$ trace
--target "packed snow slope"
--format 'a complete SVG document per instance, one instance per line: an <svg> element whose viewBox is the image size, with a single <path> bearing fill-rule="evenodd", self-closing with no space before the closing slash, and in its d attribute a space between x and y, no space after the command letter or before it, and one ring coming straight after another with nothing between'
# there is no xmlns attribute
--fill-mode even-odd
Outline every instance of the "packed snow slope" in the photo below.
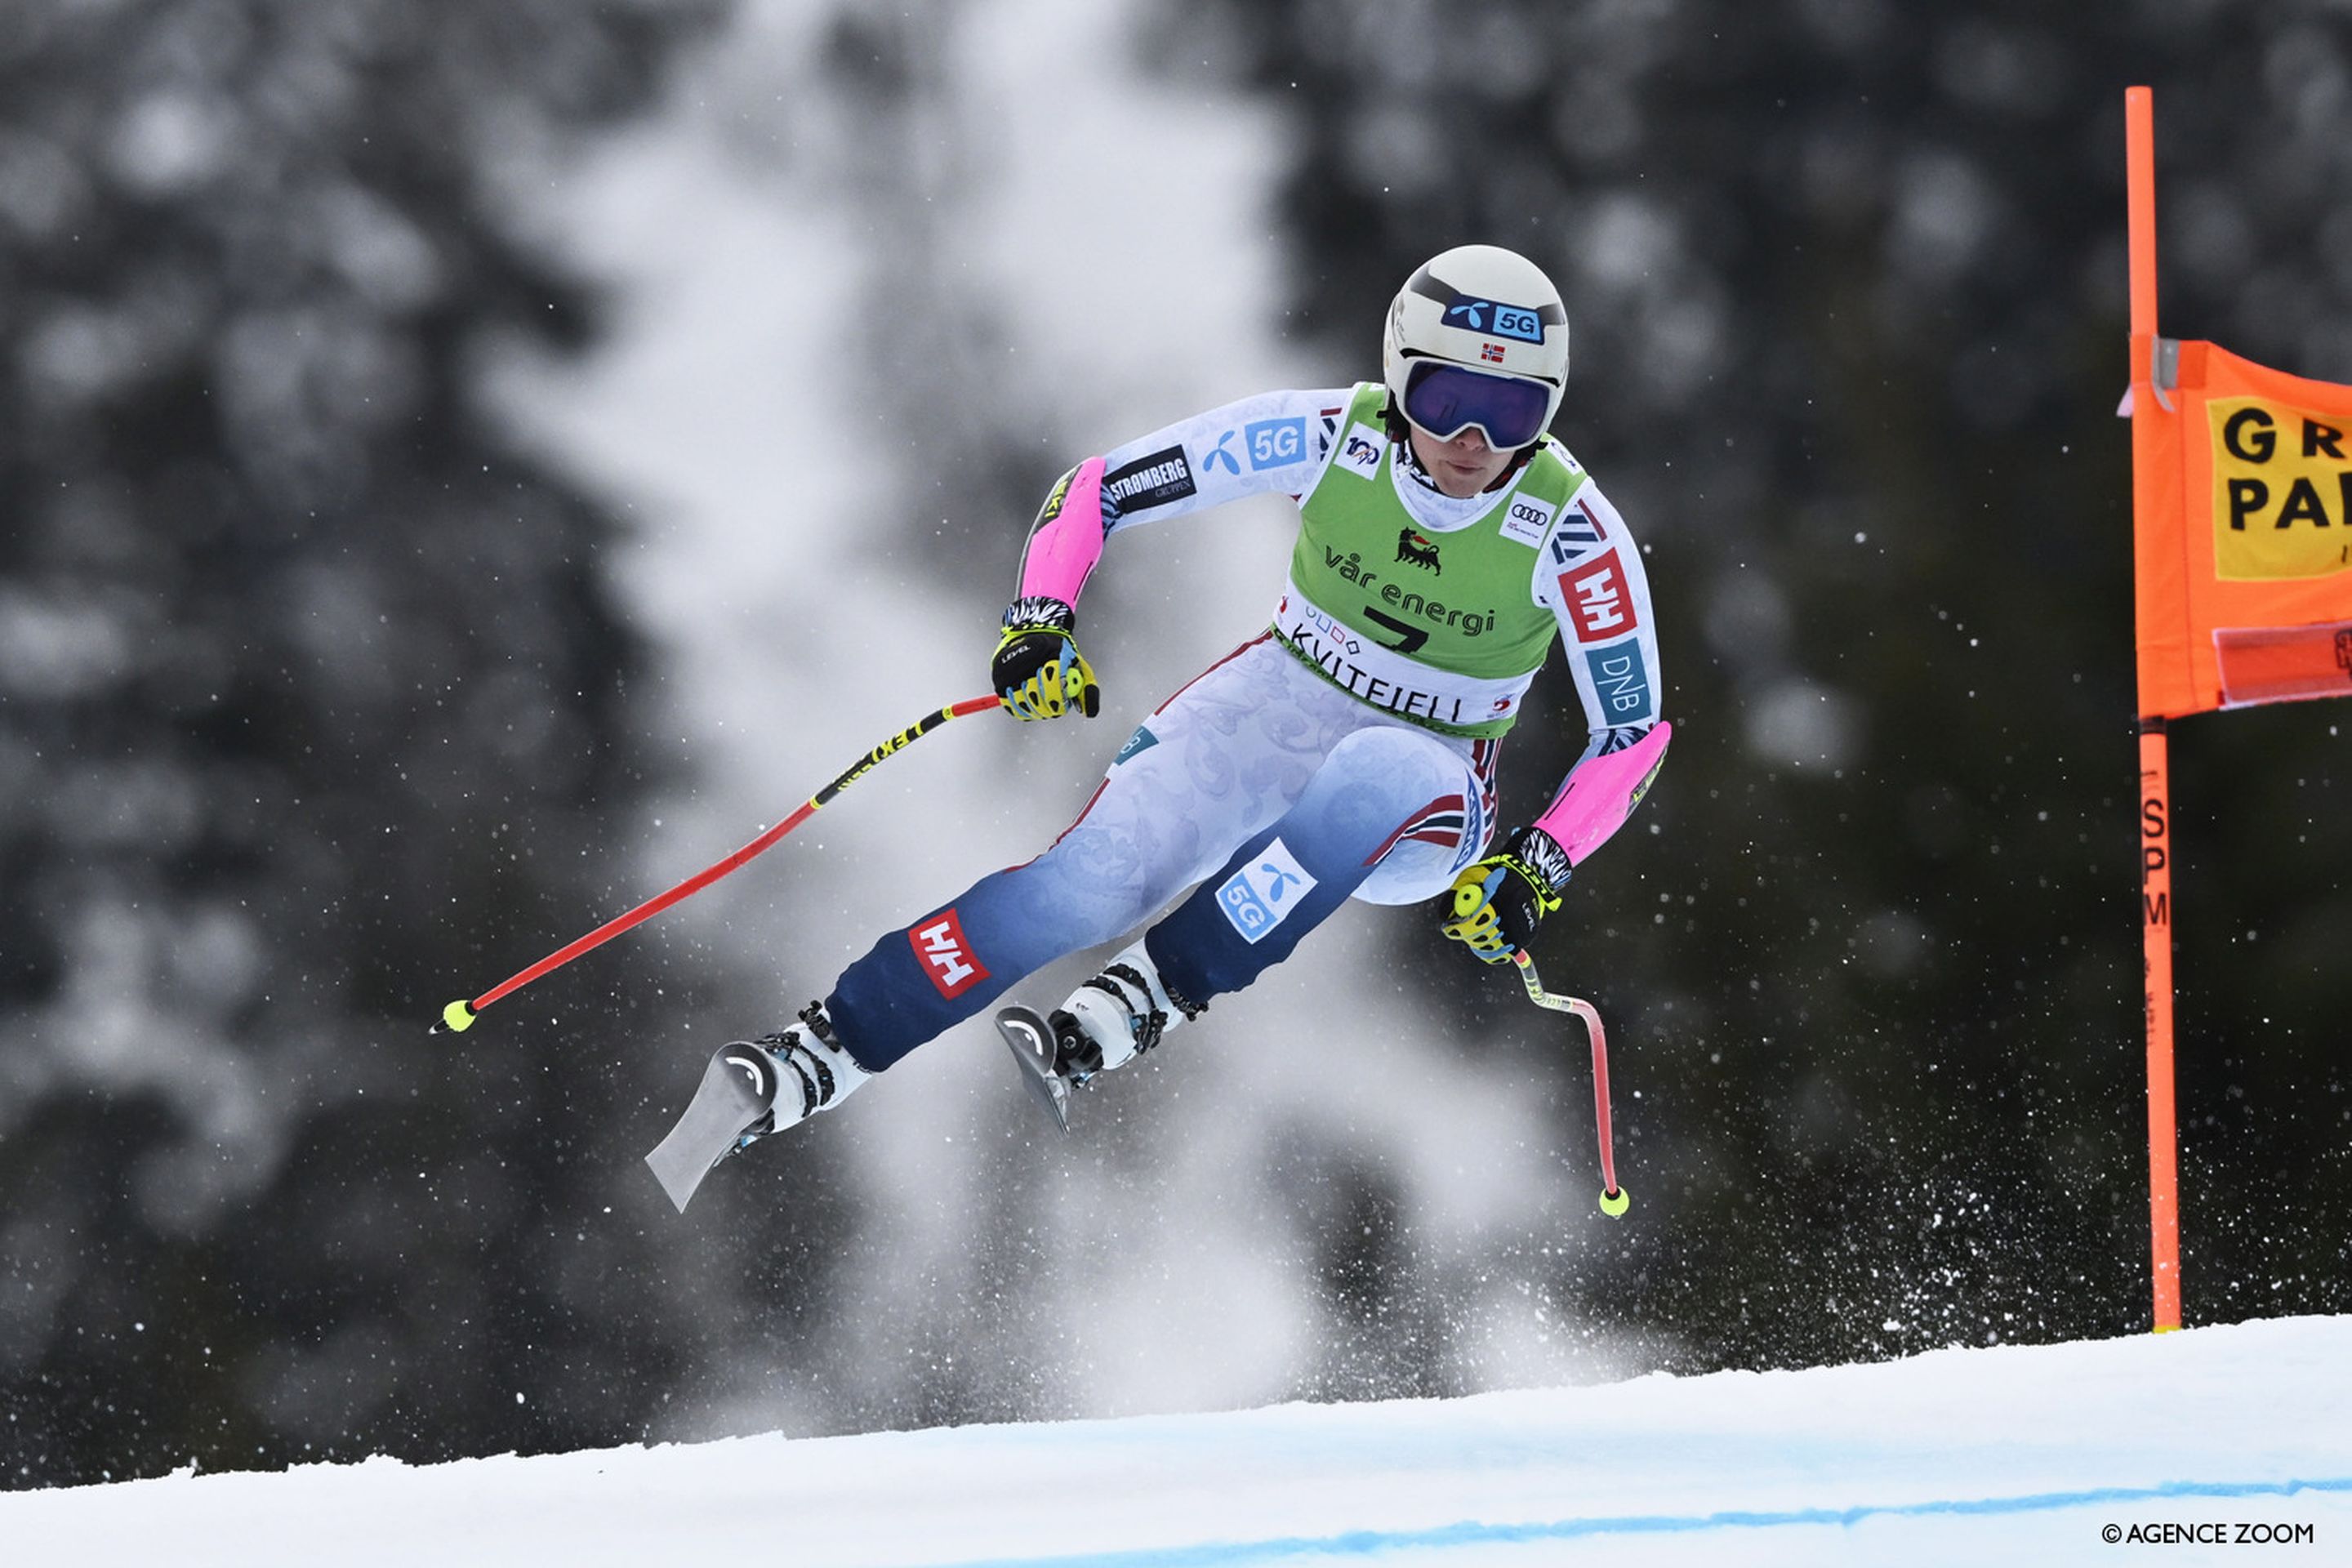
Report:
<svg viewBox="0 0 2352 1568"><path fill-rule="evenodd" d="M803 1567L1104 1563L1122 1568L1235 1568L1246 1564L1737 1564L2227 1562L2352 1563L2352 1318L2301 1318L2071 1345L1946 1350L1898 1363L1485 1394L1467 1398L803 1439L777 1436L412 1468L387 1460L273 1473L184 1477L0 1497L0 1542L14 1564L602 1564L776 1563Z"/></svg>

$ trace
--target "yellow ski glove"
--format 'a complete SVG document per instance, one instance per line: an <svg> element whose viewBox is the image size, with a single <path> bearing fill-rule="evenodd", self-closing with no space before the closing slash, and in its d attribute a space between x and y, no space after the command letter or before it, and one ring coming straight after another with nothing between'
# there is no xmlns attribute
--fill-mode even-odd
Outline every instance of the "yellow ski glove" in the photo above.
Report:
<svg viewBox="0 0 2352 1568"><path fill-rule="evenodd" d="M1002 635L992 663L992 682L1007 710L1023 721L1051 720L1074 708L1091 719L1099 710L1099 689L1092 669L1075 644L1075 608L1058 599L1039 595L1016 600L1004 614Z"/></svg>
<svg viewBox="0 0 2352 1568"><path fill-rule="evenodd" d="M1561 906L1559 891L1570 879L1570 868L1565 853L1542 829L1528 826L1509 836L1501 851L1475 862L1457 876L1451 889L1451 917L1441 927L1444 935L1465 942L1481 961L1491 963L1507 961L1514 952L1528 948L1543 918Z"/></svg>

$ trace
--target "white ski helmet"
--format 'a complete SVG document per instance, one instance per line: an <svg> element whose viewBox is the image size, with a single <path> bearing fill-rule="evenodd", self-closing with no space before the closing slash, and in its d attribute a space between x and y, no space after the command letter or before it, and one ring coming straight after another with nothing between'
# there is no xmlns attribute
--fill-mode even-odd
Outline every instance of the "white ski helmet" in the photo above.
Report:
<svg viewBox="0 0 2352 1568"><path fill-rule="evenodd" d="M1443 439L1474 425L1496 450L1512 450L1537 441L1549 427L1561 402L1569 360L1569 327L1559 292L1539 268L1514 251L1489 245L1468 245L1444 251L1419 268L1397 294L1388 315L1383 345L1384 379L1394 408L1414 426Z"/></svg>

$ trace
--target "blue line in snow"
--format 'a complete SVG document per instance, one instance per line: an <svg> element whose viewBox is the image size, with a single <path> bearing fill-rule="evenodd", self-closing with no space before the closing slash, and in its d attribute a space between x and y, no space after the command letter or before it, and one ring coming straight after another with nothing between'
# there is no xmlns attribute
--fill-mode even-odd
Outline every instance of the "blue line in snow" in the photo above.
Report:
<svg viewBox="0 0 2352 1568"><path fill-rule="evenodd" d="M2352 1478L2263 1482L2172 1482L2147 1488L2116 1488L1990 1499L1931 1500L1909 1504L1766 1511L1732 1510L1703 1515L1622 1516L1520 1524L1496 1524L1470 1521L1419 1531L1360 1531L1318 1538L1292 1538L1123 1550L1105 1553L971 1560L959 1568L1231 1568L1314 1556L1369 1555L1393 1551L1559 1541L1618 1533L1664 1534L1714 1530L1806 1525L1851 1526L1872 1518L2024 1513L2098 1504L2131 1504L2178 1499L2290 1496L2305 1491L2352 1493Z"/></svg>

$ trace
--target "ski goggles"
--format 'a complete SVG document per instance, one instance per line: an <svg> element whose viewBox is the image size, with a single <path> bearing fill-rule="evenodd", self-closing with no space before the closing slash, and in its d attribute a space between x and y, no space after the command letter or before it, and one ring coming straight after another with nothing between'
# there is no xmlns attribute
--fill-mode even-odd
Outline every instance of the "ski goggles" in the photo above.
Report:
<svg viewBox="0 0 2352 1568"><path fill-rule="evenodd" d="M1444 361L1423 360L1412 364L1407 373L1402 409L1408 420L1439 440L1452 439L1466 428L1476 427L1490 447L1502 452L1526 446L1541 437L1550 407L1550 389L1538 383L1486 374Z"/></svg>

